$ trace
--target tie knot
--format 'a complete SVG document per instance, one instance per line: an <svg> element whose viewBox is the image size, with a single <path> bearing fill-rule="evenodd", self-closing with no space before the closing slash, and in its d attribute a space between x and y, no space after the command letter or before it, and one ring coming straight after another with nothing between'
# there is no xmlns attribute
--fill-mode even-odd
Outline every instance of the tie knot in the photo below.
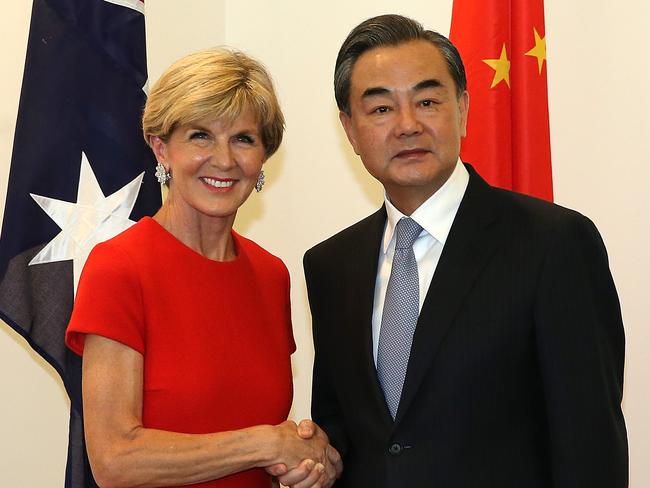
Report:
<svg viewBox="0 0 650 488"><path fill-rule="evenodd" d="M398 221L396 228L396 249L411 248L415 240L422 231L422 227L412 219L407 217L403 217Z"/></svg>

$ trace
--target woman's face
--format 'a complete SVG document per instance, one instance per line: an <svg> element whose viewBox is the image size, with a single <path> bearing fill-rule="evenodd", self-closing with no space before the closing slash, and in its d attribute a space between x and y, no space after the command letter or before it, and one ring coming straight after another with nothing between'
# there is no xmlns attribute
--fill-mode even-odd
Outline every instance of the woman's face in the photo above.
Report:
<svg viewBox="0 0 650 488"><path fill-rule="evenodd" d="M177 127L173 132L168 142L163 142L159 137L152 137L152 147L159 162L163 164L172 175L170 182L168 199L171 204L184 211L195 212L211 217L234 217L237 210L249 196L256 182L265 158L265 148L262 142L259 123L251 110L245 110L231 125L221 119L205 120Z"/></svg>

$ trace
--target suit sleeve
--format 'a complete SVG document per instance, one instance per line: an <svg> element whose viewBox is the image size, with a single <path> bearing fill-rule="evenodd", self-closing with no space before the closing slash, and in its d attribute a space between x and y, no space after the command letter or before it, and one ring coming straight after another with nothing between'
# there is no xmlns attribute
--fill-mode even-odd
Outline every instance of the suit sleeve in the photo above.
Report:
<svg viewBox="0 0 650 488"><path fill-rule="evenodd" d="M553 488L574 488L580 486L595 488L623 488L628 486L628 457L626 431L621 408L625 342L619 302L610 271L605 247L597 230L590 220L577 215L555 232L548 250L539 283L535 307L536 338L548 421L548 440L552 472Z"/></svg>
<svg viewBox="0 0 650 488"><path fill-rule="evenodd" d="M331 443L343 457L347 450L347 440L335 387L335 381L328 366L328 356L336 351L328 350L326 335L329 320L327 310L327 293L322 273L318 272L315 260L309 250L305 255L303 262L312 317L312 326L314 346L314 360L312 390L312 418L329 436Z"/></svg>

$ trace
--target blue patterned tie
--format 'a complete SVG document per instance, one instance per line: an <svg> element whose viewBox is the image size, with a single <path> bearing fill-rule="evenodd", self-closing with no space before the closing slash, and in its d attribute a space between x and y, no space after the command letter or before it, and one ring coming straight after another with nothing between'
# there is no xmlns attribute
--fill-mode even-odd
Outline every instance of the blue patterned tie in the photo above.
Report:
<svg viewBox="0 0 650 488"><path fill-rule="evenodd" d="M378 345L377 366L378 375L391 415L395 418L399 404L406 373L413 337L419 314L419 285L417 264L413 250L413 243L422 231L422 227L410 218L404 217L396 225L396 246L385 298Z"/></svg>

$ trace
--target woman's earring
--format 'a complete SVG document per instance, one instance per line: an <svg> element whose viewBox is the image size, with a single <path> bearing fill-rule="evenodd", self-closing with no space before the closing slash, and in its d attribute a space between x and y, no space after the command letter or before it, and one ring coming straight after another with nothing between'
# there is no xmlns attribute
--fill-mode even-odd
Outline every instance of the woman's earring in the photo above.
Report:
<svg viewBox="0 0 650 488"><path fill-rule="evenodd" d="M265 177L264 172L265 171L261 170L255 185L255 189L257 193L261 191L263 187L265 182Z"/></svg>
<svg viewBox="0 0 650 488"><path fill-rule="evenodd" d="M170 172L166 170L166 168L159 161L156 166L156 170L155 175L157 179L160 184L166 184L172 177Z"/></svg>

